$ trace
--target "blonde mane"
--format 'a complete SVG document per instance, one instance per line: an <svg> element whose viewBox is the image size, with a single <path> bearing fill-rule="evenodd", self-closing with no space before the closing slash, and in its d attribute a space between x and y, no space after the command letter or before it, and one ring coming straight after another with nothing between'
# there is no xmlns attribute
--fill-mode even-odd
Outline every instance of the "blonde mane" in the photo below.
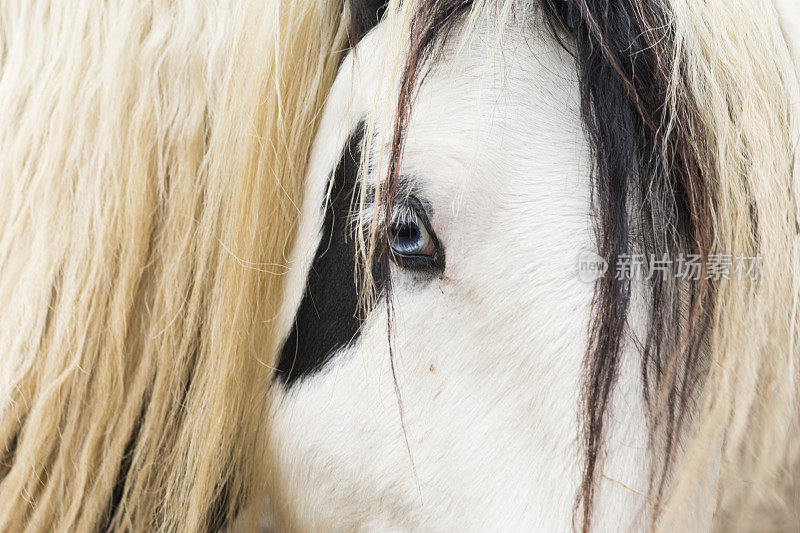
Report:
<svg viewBox="0 0 800 533"><path fill-rule="evenodd" d="M0 531L123 529L200 531L223 522L260 495L264 475L265 400L276 340L271 325L281 297L281 280L315 123L347 40L340 1L141 2L137 1L64 3L23 0L4 2L0 10L0 328Z"/></svg>
<svg viewBox="0 0 800 533"><path fill-rule="evenodd" d="M800 519L800 488L797 484L800 369L800 133L800 66L796 52L800 37L792 23L800 19L800 5L792 0L761 0L750 2L694 2L690 0L670 0L683 58L678 64L688 74L687 90L693 93L704 128L695 141L708 147L717 178L714 189L714 253L761 257L760 279L746 283L721 280L717 289L708 374L698 401L697 425L679 472L662 528L685 527L685 510L703 475L721 461L721 476L715 489L718 496L717 529L792 529ZM681 98L676 80L674 98ZM722 457L714 453L722 442Z"/></svg>
<svg viewBox="0 0 800 533"><path fill-rule="evenodd" d="M12 0L0 6L0 310L0 531L85 530L99 529L200 531L226 523L244 510L256 510L269 483L267 393L280 340L274 328L308 156L322 106L348 42L348 14L342 3L326 0L203 2L78 2L67 6L46 0ZM719 281L710 332L710 359L697 395L690 428L666 498L659 502L659 530L685 529L694 496L712 493L717 529L746 528L752 523L788 529L800 521L798 420L800 400L800 32L797 0L663 0L677 38L668 105L693 100L699 126L692 143L713 176L713 253L761 257L761 278L749 282ZM409 36L419 1L393 1L386 17L399 39ZM511 13L514 0L479 1L472 7L467 30L480 18ZM406 60L398 44L397 71ZM721 478L705 482L720 464Z"/></svg>

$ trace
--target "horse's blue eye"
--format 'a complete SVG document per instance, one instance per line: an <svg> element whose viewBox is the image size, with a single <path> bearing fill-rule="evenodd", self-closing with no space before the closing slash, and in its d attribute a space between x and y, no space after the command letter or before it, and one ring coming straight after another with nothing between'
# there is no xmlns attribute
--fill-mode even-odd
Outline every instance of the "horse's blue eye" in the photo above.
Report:
<svg viewBox="0 0 800 533"><path fill-rule="evenodd" d="M398 220L392 223L389 229L389 240L392 251L396 254L402 257L426 257L433 258L436 253L436 246L433 239L423 224L415 217L403 217L403 220Z"/></svg>
<svg viewBox="0 0 800 533"><path fill-rule="evenodd" d="M407 271L413 271L419 274L427 272L431 275L444 272L445 263L444 250L429 223L426 211L415 197L409 196L407 205L396 206L391 221L386 229L391 259L398 266Z"/></svg>

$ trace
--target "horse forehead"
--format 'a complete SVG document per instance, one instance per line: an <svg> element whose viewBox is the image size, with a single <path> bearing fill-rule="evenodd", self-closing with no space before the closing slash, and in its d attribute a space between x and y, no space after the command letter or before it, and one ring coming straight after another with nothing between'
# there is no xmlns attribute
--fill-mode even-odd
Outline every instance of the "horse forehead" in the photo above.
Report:
<svg viewBox="0 0 800 533"><path fill-rule="evenodd" d="M498 48L492 48L492 37L481 34L460 51L458 34L451 38L451 44L427 74L413 104L403 156L403 172L420 180L426 187L447 194L469 191L490 198L513 189L516 195L532 192L547 181L563 177L565 172L580 176L585 176L589 149L581 125L577 74L569 55L545 32L533 31L527 26L510 26Z"/></svg>
<svg viewBox="0 0 800 533"><path fill-rule="evenodd" d="M450 35L442 51L423 76L424 81L416 92L405 139L401 172L416 182L439 211L463 211L464 202L499 216L528 202L526 209L559 201L565 186L583 191L589 171L589 147L581 126L579 88L574 60L549 33L537 27L533 19L508 25L499 39L492 27L480 30L465 43L458 28ZM348 57L334 92L350 93L349 104L342 107L347 116L363 116L377 109L392 109L385 102L387 88L399 85L398 71L385 66L391 63L382 44L391 39L391 30L382 23L367 35ZM367 180L376 181L385 175L395 116L388 114L377 118L372 157L375 168Z"/></svg>

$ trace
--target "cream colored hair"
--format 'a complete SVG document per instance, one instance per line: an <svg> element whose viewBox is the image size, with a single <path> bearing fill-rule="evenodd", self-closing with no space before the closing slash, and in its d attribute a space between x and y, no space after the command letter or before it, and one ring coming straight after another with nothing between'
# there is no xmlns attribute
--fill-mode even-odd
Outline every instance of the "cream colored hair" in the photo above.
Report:
<svg viewBox="0 0 800 533"><path fill-rule="evenodd" d="M682 68L687 70L690 90L698 104L706 138L698 138L696 143L707 143L718 178L714 192L716 252L762 257L761 279L747 283L722 281L717 289L717 302L711 337L711 358L706 382L700 394L697 423L666 508L662 529L685 528L685 510L705 471L721 462L721 475L716 486L716 529L794 530L800 522L799 451L800 393L800 150L800 26L800 4L795 0L714 1L668 0L675 19ZM676 72L673 97L681 98ZM722 442L722 456L714 452Z"/></svg>
<svg viewBox="0 0 800 533"><path fill-rule="evenodd" d="M85 531L105 526L127 530L201 531L259 497L266 469L260 452L265 434L265 401L274 356L272 320L278 306L299 193L318 114L347 41L341 2L306 0L52 2L45 0L16 0L0 4L0 310L0 531Z"/></svg>
<svg viewBox="0 0 800 533"><path fill-rule="evenodd" d="M272 329L305 166L318 114L347 40L341 2L322 0L203 2L73 2L69 6L45 0L15 0L0 5L0 310L0 531L81 530L100 528L197 531L258 501L268 469L260 452L268 429L265 404L277 342ZM714 249L720 253L762 255L762 279L748 284L720 283L711 336L711 362L698 399L698 411L659 521L661 529L685 528L689 500L701 490L714 493L720 530L768 519L776 528L797 525L800 499L793 481L798 465L798 392L800 353L800 89L796 19L800 13L795 0L668 0L678 44L671 102L693 98L703 127L695 139L718 177L714 191ZM392 19L399 37L408 34L415 2L406 2ZM478 1L466 27L497 6ZM718 462L723 466L719 483L701 484ZM510 13L511 0L503 0L500 13Z"/></svg>

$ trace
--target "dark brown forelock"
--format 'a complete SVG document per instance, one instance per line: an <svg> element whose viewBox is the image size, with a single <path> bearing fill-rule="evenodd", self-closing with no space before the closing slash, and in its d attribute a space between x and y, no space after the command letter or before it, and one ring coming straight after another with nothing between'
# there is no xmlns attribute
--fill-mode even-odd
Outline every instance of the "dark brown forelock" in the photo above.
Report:
<svg viewBox="0 0 800 533"><path fill-rule="evenodd" d="M654 455L650 486L651 520L655 522L686 417L703 370L701 357L712 314L714 287L705 277L713 239L711 183L715 172L703 140L705 136L689 91L682 91L675 106L668 105L675 47L671 15L662 2L589 0L537 0L557 40L566 33L570 42L563 45L574 55L579 77L583 123L592 147L592 205L597 220L596 234L599 253L609 264L608 271L596 282L580 414L580 438L585 454L583 479L575 506L574 527L589 531L596 483L602 472L603 432L628 330L627 323L631 299L631 282L615 277L615 267L623 254L642 253L646 258L666 256L674 261L680 253L699 254L702 265L701 280L679 282L674 271L663 277L651 276L648 296L649 326L642 350L641 370L650 417L650 445ZM403 72L387 177L379 198L388 217L398 181L405 134L415 94L424 77L424 69L460 13L473 4L470 0L421 0L413 19L408 54ZM689 312L682 312L681 302L689 301ZM685 73L680 73L682 87L686 87Z"/></svg>

